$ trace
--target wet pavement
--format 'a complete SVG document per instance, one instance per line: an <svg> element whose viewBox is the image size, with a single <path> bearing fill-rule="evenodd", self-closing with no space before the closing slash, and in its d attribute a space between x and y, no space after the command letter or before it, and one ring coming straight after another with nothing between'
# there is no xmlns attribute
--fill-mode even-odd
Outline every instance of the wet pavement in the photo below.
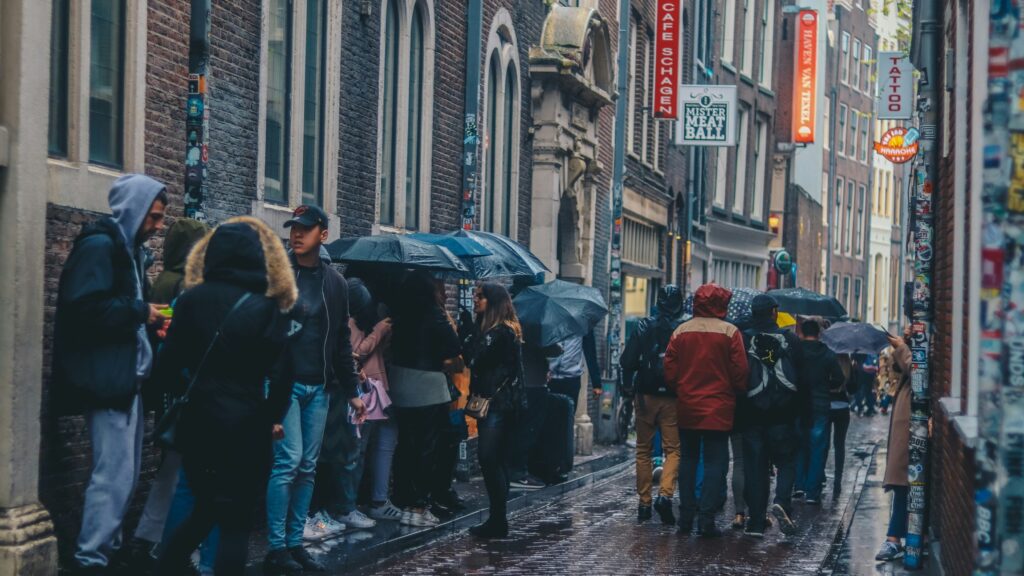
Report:
<svg viewBox="0 0 1024 576"><path fill-rule="evenodd" d="M836 501L828 492L825 506L796 505L797 534L787 539L776 530L770 530L763 540L752 539L730 529L723 538L712 540L677 535L675 529L655 522L637 525L634 475L631 466L603 482L593 484L540 508L534 508L512 517L510 538L493 541L476 540L460 529L433 543L417 546L360 573L445 575L470 574L586 574L590 576L609 574L699 574L732 575L755 574L794 575L828 573L842 553L844 542L860 492L868 478L869 468L875 448L886 432L886 418L854 418L848 437L846 486ZM723 526L732 519L723 512L718 523ZM726 512L733 509L730 497Z"/></svg>

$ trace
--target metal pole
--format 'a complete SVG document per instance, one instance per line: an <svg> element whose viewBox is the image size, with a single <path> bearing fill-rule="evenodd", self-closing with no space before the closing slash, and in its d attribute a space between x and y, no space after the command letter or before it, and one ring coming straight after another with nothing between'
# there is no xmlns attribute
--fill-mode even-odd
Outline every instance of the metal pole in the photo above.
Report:
<svg viewBox="0 0 1024 576"><path fill-rule="evenodd" d="M828 67L834 72L830 90L830 123L829 178L827 188L830 192L827 201L826 209L829 234L826 240L827 248L825 255L825 293L832 296L832 264L834 249L833 242L836 234L835 225L836 215L834 211L836 194L841 193L835 187L837 164L837 151L836 144L839 136L836 132L838 104L839 66L839 44L832 50L826 50L826 54L835 53L834 64ZM842 21L842 9L837 7L835 12L837 35Z"/></svg>
<svg viewBox="0 0 1024 576"><path fill-rule="evenodd" d="M914 170L914 193L911 199L913 258L915 281L911 322L912 338L911 347L913 362L911 372L912 393L908 476L910 484L908 503L908 528L904 565L909 569L920 569L923 565L923 546L926 533L926 485L928 476L930 399L929 395L933 310L933 248L934 242L933 189L938 185L938 123L940 119L941 96L939 82L941 75L938 63L938 51L941 45L943 32L936 3L923 2L915 20L917 68L921 73L918 104L922 155Z"/></svg>
<svg viewBox="0 0 1024 576"><path fill-rule="evenodd" d="M209 116L207 92L208 76L211 0L191 0L188 92L186 109L186 145L184 211L186 217L202 221L206 221L203 203L207 193L207 166L208 158L207 137L209 126Z"/></svg>
<svg viewBox="0 0 1024 576"><path fill-rule="evenodd" d="M612 224L610 266L610 284L609 288L610 304L608 339L609 360L609 369L614 381L619 379L619 357L621 353L622 282L621 259L623 214L622 213L625 154L625 138L628 80L630 2L626 0L619 0L619 32L618 49L616 117L615 126L615 152L613 166L611 203L612 207Z"/></svg>

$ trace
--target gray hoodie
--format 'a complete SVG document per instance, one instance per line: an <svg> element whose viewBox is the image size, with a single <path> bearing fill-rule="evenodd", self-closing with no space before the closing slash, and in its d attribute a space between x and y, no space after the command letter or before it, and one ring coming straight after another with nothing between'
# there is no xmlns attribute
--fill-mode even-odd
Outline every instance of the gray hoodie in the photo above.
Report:
<svg viewBox="0 0 1024 576"><path fill-rule="evenodd" d="M110 190L108 199L113 219L122 233L134 264L136 293L136 298L143 299L142 280L145 271L145 255L141 244L136 244L136 236L158 194L165 189L165 185L148 176L140 174L127 174L116 179ZM142 323L137 330L138 347L137 362L137 375L141 378L148 377L153 362L153 353L146 330L146 326Z"/></svg>

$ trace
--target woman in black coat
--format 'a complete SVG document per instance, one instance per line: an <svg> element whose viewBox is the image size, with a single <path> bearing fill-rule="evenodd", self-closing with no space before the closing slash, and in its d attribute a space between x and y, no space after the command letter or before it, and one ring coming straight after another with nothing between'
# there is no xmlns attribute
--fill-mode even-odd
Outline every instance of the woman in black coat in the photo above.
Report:
<svg viewBox="0 0 1024 576"><path fill-rule="evenodd" d="M522 330L508 291L500 284L487 282L478 286L474 295L475 330L466 347L466 361L471 370L470 395L491 399L486 417L478 419L478 456L489 499L489 517L487 521L471 529L471 534L485 538L505 537L508 533L507 506L509 483L506 459L510 445L510 432L524 401L522 362Z"/></svg>
<svg viewBox="0 0 1024 576"><path fill-rule="evenodd" d="M215 524L221 529L215 570L218 575L242 574L246 563L248 537L259 496L266 491L273 435L279 434L293 383L283 352L294 324L286 314L296 302L297 290L282 243L267 226L255 218L243 217L229 220L197 244L186 264L185 291L177 300L175 315L154 373L157 385L181 394L188 383L181 374L198 374L178 424L176 442L182 454L185 474L196 499L192 514L176 531L160 559L160 574L177 574L189 556Z"/></svg>

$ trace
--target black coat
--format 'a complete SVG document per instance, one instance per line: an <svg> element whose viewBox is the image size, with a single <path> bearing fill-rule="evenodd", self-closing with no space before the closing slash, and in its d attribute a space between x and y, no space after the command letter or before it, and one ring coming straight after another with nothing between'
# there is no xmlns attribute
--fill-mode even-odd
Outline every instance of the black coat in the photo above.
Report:
<svg viewBox="0 0 1024 576"><path fill-rule="evenodd" d="M492 398L491 410L502 411L515 411L523 407L525 401L522 345L517 339L512 329L506 325L501 324L482 334L476 333L470 336L465 348L467 365L471 368L470 393L485 397Z"/></svg>
<svg viewBox="0 0 1024 576"><path fill-rule="evenodd" d="M417 315L407 313L395 318L392 334L391 347L391 361L393 365L425 371L440 372L444 370L444 361L459 356L461 352L459 337L445 313L436 305Z"/></svg>
<svg viewBox="0 0 1024 576"><path fill-rule="evenodd" d="M636 331L627 342L619 363L623 371L623 383L626 387L635 386L635 391L640 394L668 397L675 397L675 390L666 384L662 364L665 352L674 331L680 323L670 317L652 316L639 321Z"/></svg>
<svg viewBox="0 0 1024 576"><path fill-rule="evenodd" d="M819 341L804 341L802 345L803 349L803 361L797 368L802 385L807 389L809 395L806 416L816 415L820 416L828 413L832 400L848 399L845 388L846 380L836 356L825 344Z"/></svg>
<svg viewBox="0 0 1024 576"><path fill-rule="evenodd" d="M143 269L139 271L143 286L143 299L136 298L134 262L116 223L108 216L85 228L77 238L62 272L59 284L55 327L54 380L57 391L56 400L63 413L104 408L128 410L139 387L137 372L137 331L149 318L149 307L145 300L149 290Z"/></svg>
<svg viewBox="0 0 1024 576"><path fill-rule="evenodd" d="M750 351L754 336L761 334L781 334L785 339L788 351L787 355L796 375L797 396L796 403L786 410L772 413L763 413L756 409L743 396L737 404L737 428L741 428L747 425L770 425L791 424L795 425L806 412L809 400L809 390L804 380L801 376L801 370L804 365L804 349L803 344L795 334L787 330L779 328L774 320L762 319L754 319L747 329L743 331L744 345L746 350ZM756 384L749 383L748 389L756 388Z"/></svg>

